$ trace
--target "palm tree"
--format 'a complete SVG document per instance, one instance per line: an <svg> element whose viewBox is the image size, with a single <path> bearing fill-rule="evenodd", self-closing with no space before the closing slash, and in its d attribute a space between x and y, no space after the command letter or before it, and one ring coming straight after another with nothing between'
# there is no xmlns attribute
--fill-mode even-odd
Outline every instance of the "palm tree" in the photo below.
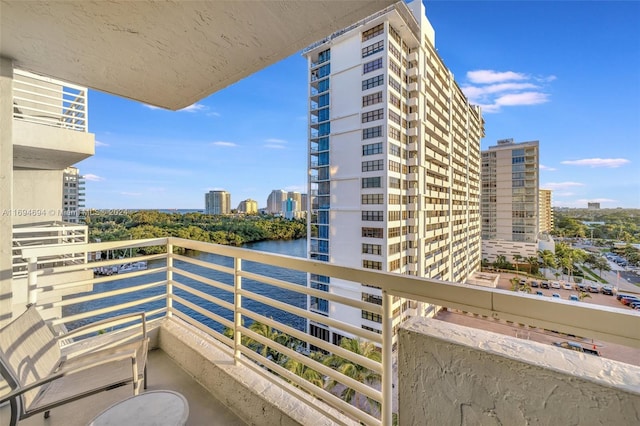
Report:
<svg viewBox="0 0 640 426"><path fill-rule="evenodd" d="M530 256L525 259L525 260L529 265L529 273L532 274L537 274L539 265L538 258L535 256Z"/></svg>
<svg viewBox="0 0 640 426"><path fill-rule="evenodd" d="M282 345L287 345L289 341L288 335L281 333L269 326L260 322L256 321L249 326L249 329L257 334ZM273 348L253 340L250 340L246 345L251 348L262 355L262 356L268 358L270 355L274 361L277 362L281 360L281 354Z"/></svg>
<svg viewBox="0 0 640 426"><path fill-rule="evenodd" d="M544 275L546 279L546 272L547 268L552 267L554 268L557 267L555 259L554 253L549 250L539 250L537 254L540 259L542 264L545 269L545 273Z"/></svg>
<svg viewBox="0 0 640 426"><path fill-rule="evenodd" d="M290 358L285 363L283 367L300 377L319 387L323 387L324 381L322 375L305 364L294 359Z"/></svg>
<svg viewBox="0 0 640 426"><path fill-rule="evenodd" d="M516 271L516 275L517 277L519 272L518 267L519 266L518 263L524 258L519 254L515 254L512 256L514 263L514 264Z"/></svg>
<svg viewBox="0 0 640 426"><path fill-rule="evenodd" d="M341 357L336 355L331 355L324 359L324 364L333 368L346 376L365 384L374 385L381 383L381 375ZM381 362L382 357L380 351L370 342L366 342L356 339L343 338L340 343L340 347L365 357L374 361ZM340 394L341 399L362 408L363 403L362 399L363 395L359 394L353 389L346 387ZM366 399L370 406L378 408L380 404L378 402L367 397ZM333 389L339 382L332 379L327 385L328 390Z"/></svg>

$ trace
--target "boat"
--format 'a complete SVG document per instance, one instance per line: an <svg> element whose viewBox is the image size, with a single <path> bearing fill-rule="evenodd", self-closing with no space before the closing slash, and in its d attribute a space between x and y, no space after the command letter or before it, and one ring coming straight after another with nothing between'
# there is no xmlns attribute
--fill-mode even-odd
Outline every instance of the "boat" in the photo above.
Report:
<svg viewBox="0 0 640 426"><path fill-rule="evenodd" d="M114 266L108 266L104 267L94 268L94 274L99 275L104 275L109 276L115 274L126 273L135 271L146 270L148 266L146 261L136 261Z"/></svg>

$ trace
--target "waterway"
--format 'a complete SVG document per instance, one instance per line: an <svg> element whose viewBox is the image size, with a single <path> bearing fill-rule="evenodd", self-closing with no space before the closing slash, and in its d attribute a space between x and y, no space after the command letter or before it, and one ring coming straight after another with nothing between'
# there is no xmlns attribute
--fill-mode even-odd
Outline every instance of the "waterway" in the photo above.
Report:
<svg viewBox="0 0 640 426"><path fill-rule="evenodd" d="M130 294L114 296L69 306L64 309L65 316L125 303L133 299L141 299L165 293L165 286L155 287ZM242 280L243 289L301 308L306 308L306 295L247 279ZM300 330L305 330L305 319L284 311L263 304L244 296L242 307ZM285 241L265 241L247 244L243 248L298 257L306 258L306 239ZM303 286L307 284L305 273L253 262L243 261L242 268L247 271L275 278ZM101 293L147 283L162 281L166 279L166 273L160 272L137 277L128 278L123 273L123 278L105 283L95 284L93 291L87 294ZM180 261L174 261L174 267L214 280L233 290L233 275L227 274ZM233 304L233 293L201 283L174 272L174 280ZM174 287L175 294L228 320L233 320L232 311ZM201 252L191 252L186 255L196 259L233 268L233 258ZM206 325L220 332L224 332L224 326L175 301L174 306ZM118 313L132 312L143 310L148 311L162 307L167 303L165 299L134 307L122 309ZM149 270L164 267L166 260L149 261ZM81 325L86 321L77 321L67 325L70 329ZM111 313L94 317L91 321L115 315ZM247 318L245 326L253 321Z"/></svg>

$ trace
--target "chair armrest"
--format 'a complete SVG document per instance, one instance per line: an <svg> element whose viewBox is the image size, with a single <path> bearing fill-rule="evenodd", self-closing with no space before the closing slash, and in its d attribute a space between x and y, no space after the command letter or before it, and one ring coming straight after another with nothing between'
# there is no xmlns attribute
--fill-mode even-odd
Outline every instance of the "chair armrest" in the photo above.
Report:
<svg viewBox="0 0 640 426"><path fill-rule="evenodd" d="M124 314L109 318L91 323L81 327L75 329L67 333L57 336L57 340L61 340L71 338L75 335L81 334L85 331L99 326L122 320L129 318L133 318L137 316L141 317L142 330L143 334L143 338L147 338L146 319L146 314L143 310L142 312L137 312L126 314Z"/></svg>
<svg viewBox="0 0 640 426"><path fill-rule="evenodd" d="M137 355L135 350L126 350L111 354L107 357L104 357L97 362L87 362L73 368L62 369L34 382L22 387L20 387L5 395L0 400L0 404L15 398L28 391L41 386L65 376L83 371L97 366L127 359L135 360ZM131 379L135 380L135 376Z"/></svg>
<svg viewBox="0 0 640 426"><path fill-rule="evenodd" d="M146 352L149 339L139 339L128 341L126 343L76 355L71 354L71 356L62 356L61 361L62 369L66 369L69 365L71 369L79 368L85 365L100 364L100 360L122 353L132 353L137 354L138 349L142 348L143 352Z"/></svg>

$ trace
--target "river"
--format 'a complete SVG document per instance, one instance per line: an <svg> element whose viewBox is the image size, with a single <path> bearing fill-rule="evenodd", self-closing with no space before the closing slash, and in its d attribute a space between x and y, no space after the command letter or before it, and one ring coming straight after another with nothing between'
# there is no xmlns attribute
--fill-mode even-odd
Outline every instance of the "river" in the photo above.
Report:
<svg viewBox="0 0 640 426"><path fill-rule="evenodd" d="M131 294L113 296L93 301L81 303L65 307L64 316L128 302L132 299L140 299L161 294L165 291L165 286L135 292ZM300 308L306 308L306 295L247 279L243 279L242 285L244 289L257 293ZM292 314L244 297L242 307L300 330L305 330L306 326L305 319ZM245 244L243 248L306 258L306 239L286 241L267 241ZM275 278L300 285L306 285L306 274L304 273L252 262L243 261L243 270ZM138 277L127 278L124 274L122 279L95 285L91 294L106 292L142 284L166 280L166 274L161 272ZM233 286L233 276L181 261L174 261L174 267L217 281L226 285ZM233 293L195 281L174 272L174 280L233 304ZM174 287L174 294L229 320L233 319L232 311L187 293ZM204 261L232 267L234 259L202 252L190 252L188 256ZM173 303L179 309L221 333L224 329L222 325L178 303ZM140 306L120 310L116 313L134 312L142 309L149 311L164 306L167 302L163 300L146 303ZM148 262L149 269L164 267L166 263L164 259ZM67 325L71 329L83 325L84 321L77 321ZM108 317L116 314L112 313L93 317L93 320ZM252 320L248 319L245 324L250 324Z"/></svg>

